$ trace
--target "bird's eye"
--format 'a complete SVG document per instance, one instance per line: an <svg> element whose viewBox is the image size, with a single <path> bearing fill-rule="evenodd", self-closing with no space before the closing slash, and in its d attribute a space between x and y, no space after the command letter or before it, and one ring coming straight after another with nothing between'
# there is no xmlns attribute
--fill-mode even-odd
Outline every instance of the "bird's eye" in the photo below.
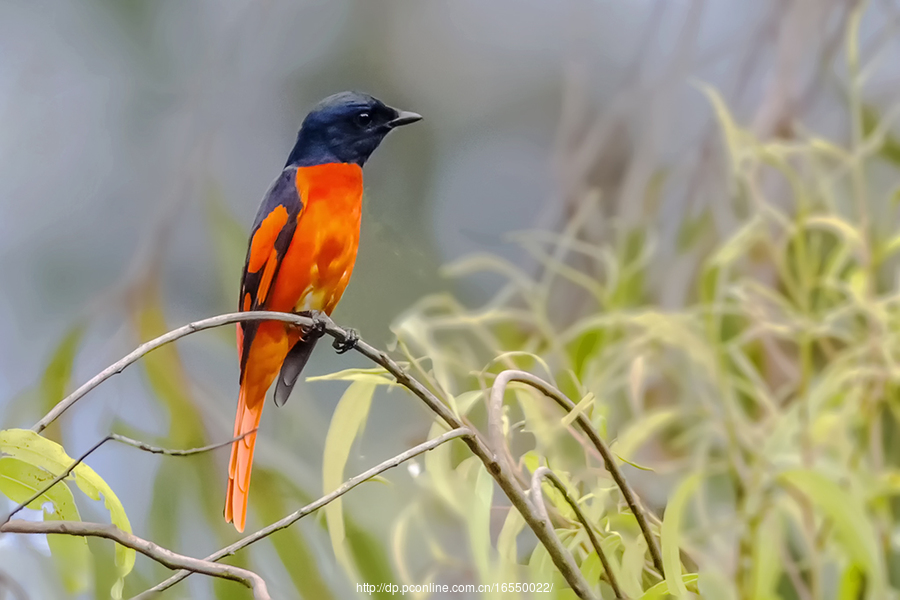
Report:
<svg viewBox="0 0 900 600"><path fill-rule="evenodd" d="M356 120L357 124L363 127L367 127L371 122L372 118L370 112L362 112L356 115Z"/></svg>

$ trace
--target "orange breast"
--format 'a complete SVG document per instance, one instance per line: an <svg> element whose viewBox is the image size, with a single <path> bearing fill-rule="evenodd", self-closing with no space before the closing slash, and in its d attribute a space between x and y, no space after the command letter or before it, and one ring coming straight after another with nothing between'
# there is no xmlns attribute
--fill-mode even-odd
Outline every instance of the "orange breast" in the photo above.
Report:
<svg viewBox="0 0 900 600"><path fill-rule="evenodd" d="M278 311L305 310L320 310L330 314L340 299L352 273L358 249L361 215L362 169L356 164L329 164L297 168L296 185L304 206L298 218L297 228L283 261L271 292L270 309Z"/></svg>

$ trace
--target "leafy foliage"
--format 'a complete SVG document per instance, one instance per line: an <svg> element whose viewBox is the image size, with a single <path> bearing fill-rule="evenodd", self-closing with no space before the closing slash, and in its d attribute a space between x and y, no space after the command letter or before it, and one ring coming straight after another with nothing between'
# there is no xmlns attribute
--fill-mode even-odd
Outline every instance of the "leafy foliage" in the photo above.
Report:
<svg viewBox="0 0 900 600"><path fill-rule="evenodd" d="M23 502L54 478L65 472L74 461L65 452L61 446L29 430L11 429L0 431L0 453L10 456L1 460L0 466L5 484L0 488L13 502ZM116 495L103 479L86 464L81 463L76 466L71 475L80 490L93 500L103 500L112 523L124 531L131 533L131 526L123 506ZM67 586L75 590L83 589L85 572L79 569L86 564L87 544L82 540L75 542L58 539L66 536L51 536L50 547L58 553ZM58 484L47 493L45 498L53 504L53 511L45 511L45 517L59 520L68 519L80 520L70 492L63 481ZM115 559L119 577L111 591L113 598L121 598L125 578L135 565L135 553L132 549L117 545ZM30 508L39 508L41 503L35 500Z"/></svg>

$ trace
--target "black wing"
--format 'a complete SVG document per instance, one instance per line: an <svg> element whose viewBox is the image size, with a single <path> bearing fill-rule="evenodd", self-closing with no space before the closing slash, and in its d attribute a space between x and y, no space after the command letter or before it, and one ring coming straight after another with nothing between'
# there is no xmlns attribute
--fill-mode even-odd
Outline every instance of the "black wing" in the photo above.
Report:
<svg viewBox="0 0 900 600"><path fill-rule="evenodd" d="M254 222L242 276L238 310L266 310L270 291L277 277L285 254L296 230L298 218L304 206L296 186L296 168L290 167L285 169L272 185L264 197ZM242 339L240 343L242 382L251 344L259 325L258 320L241 323Z"/></svg>

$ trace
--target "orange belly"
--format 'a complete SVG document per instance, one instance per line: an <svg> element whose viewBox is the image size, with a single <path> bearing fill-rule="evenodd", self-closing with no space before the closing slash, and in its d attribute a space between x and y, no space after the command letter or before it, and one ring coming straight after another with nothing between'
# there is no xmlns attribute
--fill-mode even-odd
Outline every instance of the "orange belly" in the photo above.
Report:
<svg viewBox="0 0 900 600"><path fill-rule="evenodd" d="M349 281L356 259L360 233L362 186L362 169L354 164L329 164L310 167L301 167L297 169L296 185L304 206L298 218L297 227L274 283L268 308L275 311L318 310L331 314L341 297Z"/></svg>

